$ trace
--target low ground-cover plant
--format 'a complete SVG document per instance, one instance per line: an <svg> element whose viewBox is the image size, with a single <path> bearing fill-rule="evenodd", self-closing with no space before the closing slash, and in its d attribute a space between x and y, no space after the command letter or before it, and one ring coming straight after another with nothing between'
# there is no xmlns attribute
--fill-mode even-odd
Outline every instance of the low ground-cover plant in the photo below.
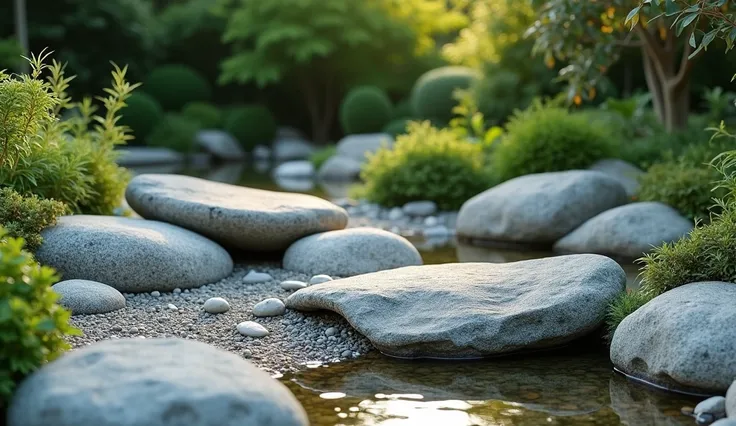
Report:
<svg viewBox="0 0 736 426"><path fill-rule="evenodd" d="M376 133L380 131L388 123L391 118L392 106L391 101L387 94L378 87L370 86L360 86L350 90L345 97L340 107L340 121L343 131L347 134Z"/></svg>
<svg viewBox="0 0 736 426"><path fill-rule="evenodd" d="M24 197L10 188L0 188L0 227L4 227L8 236L25 239L27 250L34 251L41 245L42 239L40 232L45 228L54 224L57 217L64 214L69 210L66 205L58 201L40 198L34 195Z"/></svg>
<svg viewBox="0 0 736 426"><path fill-rule="evenodd" d="M47 362L56 358L70 347L64 340L64 335L79 335L80 331L69 325L70 312L56 304L58 296L50 287L59 279L52 268L39 266L34 260L31 255L23 250L23 240L9 237L6 231L0 227L0 413L7 404L16 386L22 379Z"/></svg>
<svg viewBox="0 0 736 426"><path fill-rule="evenodd" d="M400 206L407 202L419 200L434 200L441 209L452 210L458 209L466 200L488 188L493 185L493 177L485 166L484 156L481 145L465 141L450 129L439 129L432 127L429 122L410 123L407 135L399 135L392 149L384 147L371 156L360 174L364 182L363 195L371 201L387 206Z"/></svg>

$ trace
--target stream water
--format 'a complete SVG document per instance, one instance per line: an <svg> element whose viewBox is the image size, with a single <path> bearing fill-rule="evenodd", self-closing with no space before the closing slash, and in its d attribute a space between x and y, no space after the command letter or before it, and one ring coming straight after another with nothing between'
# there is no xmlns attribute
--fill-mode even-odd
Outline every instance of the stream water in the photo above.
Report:
<svg viewBox="0 0 736 426"><path fill-rule="evenodd" d="M695 420L680 413L683 406L693 407L700 399L662 391L633 382L614 372L601 338L594 337L574 345L554 351L476 361L411 361L389 358L376 352L357 360L328 365L309 365L301 372L279 378L293 392L305 408L313 426L361 425L406 426L577 425L629 425L633 426L692 425ZM230 169L190 171L184 173L251 187L273 190L303 192L327 198L345 196L348 185L319 185L309 181L274 181L268 172L268 167L250 168L230 164ZM452 242L445 246L421 251L426 264L454 262L507 262L551 256L548 252L521 252L485 248ZM630 287L636 287L637 265L622 265L628 274ZM183 172L179 170L154 170L145 172Z"/></svg>

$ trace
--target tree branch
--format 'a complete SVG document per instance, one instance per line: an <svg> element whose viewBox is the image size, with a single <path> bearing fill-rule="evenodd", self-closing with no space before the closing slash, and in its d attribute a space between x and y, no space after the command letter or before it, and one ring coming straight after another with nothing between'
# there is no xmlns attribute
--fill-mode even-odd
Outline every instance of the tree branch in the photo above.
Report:
<svg viewBox="0 0 736 426"><path fill-rule="evenodd" d="M688 58L692 52L692 46L687 42L684 47L681 59L679 68L677 73L672 84L676 87L680 86L686 81L693 66L695 59L700 55L700 51L692 58ZM687 38L689 40L692 30Z"/></svg>

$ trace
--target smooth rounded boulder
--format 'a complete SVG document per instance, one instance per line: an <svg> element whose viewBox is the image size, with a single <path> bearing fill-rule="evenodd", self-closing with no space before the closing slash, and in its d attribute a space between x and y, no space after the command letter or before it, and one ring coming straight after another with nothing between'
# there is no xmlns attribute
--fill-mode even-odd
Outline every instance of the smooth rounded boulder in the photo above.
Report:
<svg viewBox="0 0 736 426"><path fill-rule="evenodd" d="M104 283L122 292L172 291L176 288L193 288L218 281L232 273L234 262L226 250L209 239L188 230L166 223L146 220L107 216L74 215L59 218L56 225L45 229L42 233L44 240L36 255L39 262L55 268L65 280L80 279Z"/></svg>
<svg viewBox="0 0 736 426"><path fill-rule="evenodd" d="M627 275L616 262L604 256L587 254L564 256L502 264L482 263L462 263L407 267L331 281L297 291L285 301L288 308L301 310L327 309L341 314L382 352L394 356L412 358L462 358L498 355L560 346L598 329L610 303L624 291Z"/></svg>
<svg viewBox="0 0 736 426"><path fill-rule="evenodd" d="M637 259L657 246L676 241L685 236L693 229L693 223L679 214L676 210L660 202L640 202L621 206L606 211L592 218L554 244L555 251L566 253L596 253L629 260Z"/></svg>
<svg viewBox="0 0 736 426"><path fill-rule="evenodd" d="M710 394L724 394L736 376L736 290L736 284L720 282L703 282L688 284L668 291L652 300L625 318L616 329L611 343L610 354L611 360L617 369L631 376L664 387L681 391Z"/></svg>
<svg viewBox="0 0 736 426"><path fill-rule="evenodd" d="M100 342L69 353L41 368L20 384L8 409L8 426L96 426L105 425L128 426L218 426L222 425L241 426L271 425L304 426L309 424L304 410L291 392L282 384L239 356L200 342L181 339L120 339Z"/></svg>
<svg viewBox="0 0 736 426"><path fill-rule="evenodd" d="M637 194L640 186L639 179L645 172L636 166L620 159L603 159L593 164L589 169L590 170L598 171L608 175L615 179L624 186L628 196L632 197Z"/></svg>
<svg viewBox="0 0 736 426"><path fill-rule="evenodd" d="M320 168L318 172L319 179L323 181L353 181L359 178L360 172L362 167L360 162L350 157L338 155L334 155L325 161Z"/></svg>
<svg viewBox="0 0 736 426"><path fill-rule="evenodd" d="M310 274L322 274L342 276L350 276L407 266L423 264L421 256L415 247L404 238L384 230L373 228L353 228L345 230L334 231L317 234L301 239L290 246L285 253L283 260L284 269Z"/></svg>
<svg viewBox="0 0 736 426"><path fill-rule="evenodd" d="M302 237L320 232L342 229L347 225L348 216L345 210L327 201L310 195L268 191L225 184L187 176L171 175L143 174L132 179L126 190L126 198L132 209L145 218L171 223L191 230L206 236L226 246L245 250L276 251L285 249L292 243Z"/></svg>
<svg viewBox="0 0 736 426"><path fill-rule="evenodd" d="M116 289L105 284L93 281L83 280L65 280L54 284L52 288L60 297L58 303L71 311L73 315L84 314L101 314L110 312L125 308L126 304L125 297Z"/></svg>
<svg viewBox="0 0 736 426"><path fill-rule="evenodd" d="M457 220L456 228L458 236L470 239L487 240L502 243L550 247L555 242L591 218L602 212L626 203L628 199L624 187L616 180L600 172L583 170L567 171L526 175L507 181L471 198L461 207Z"/></svg>
<svg viewBox="0 0 736 426"><path fill-rule="evenodd" d="M374 153L384 146L391 147L394 141L391 135L384 133L371 133L369 134L354 134L346 136L338 142L336 147L338 156L348 157L360 163L367 162L367 155Z"/></svg>

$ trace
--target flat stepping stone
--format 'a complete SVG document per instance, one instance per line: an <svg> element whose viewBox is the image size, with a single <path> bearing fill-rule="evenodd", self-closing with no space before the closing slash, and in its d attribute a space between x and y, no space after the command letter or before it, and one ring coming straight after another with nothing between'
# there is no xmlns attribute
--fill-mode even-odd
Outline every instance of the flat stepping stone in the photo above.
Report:
<svg viewBox="0 0 736 426"><path fill-rule="evenodd" d="M652 300L625 318L619 325L614 334L610 349L611 360L617 368L627 374L660 386L677 390L708 394L723 394L729 387L736 376L736 284L721 282L703 282L684 285L668 291Z"/></svg>
<svg viewBox="0 0 736 426"><path fill-rule="evenodd" d="M306 413L295 397L286 387L252 364L239 356L203 343L181 339L119 339L100 342L68 353L53 362L47 364L23 381L17 390L8 411L8 426L90 426L105 425L128 426L159 426L264 425L305 426L309 424Z"/></svg>
<svg viewBox="0 0 736 426"><path fill-rule="evenodd" d="M407 267L336 280L300 290L285 300L288 308L300 310L331 310L342 315L381 351L389 355L412 358L463 358L505 354L531 349L539 349L559 346L592 332L599 327L609 305L625 288L626 274L615 261L600 255L572 255L502 264L482 263L463 263Z"/></svg>
<svg viewBox="0 0 736 426"><path fill-rule="evenodd" d="M126 299L121 292L114 288L105 284L99 282L84 280L68 280L61 281L52 286L53 290L60 295L59 304L71 310L72 315L85 314L103 314L126 308Z"/></svg>
<svg viewBox="0 0 736 426"><path fill-rule="evenodd" d="M203 236L167 223L122 217L75 215L60 217L56 225L45 229L42 233L44 242L35 255L41 264L54 267L66 280L79 279L102 282L122 292L136 293L191 288L218 281L232 273L233 261L225 249Z"/></svg>
<svg viewBox="0 0 736 426"><path fill-rule="evenodd" d="M268 191L237 186L186 176L162 174L143 174L132 179L126 191L126 198L132 209L145 218L171 223L199 233L227 246L244 250L273 251L285 249L292 243L302 237L320 232L342 229L347 225L348 216L345 210L325 200L309 195Z"/></svg>
<svg viewBox="0 0 736 426"><path fill-rule="evenodd" d="M422 265L422 258L416 248L407 240L390 232L374 228L354 228L344 230L334 231L317 234L301 239L290 246L285 253L283 260L284 269L311 274L324 274L342 276L350 276L407 266Z"/></svg>
<svg viewBox="0 0 736 426"><path fill-rule="evenodd" d="M656 202L640 202L621 206L606 211L588 220L578 228L554 244L554 250L565 253L597 253L625 259L637 259L657 246L676 241L685 236L693 229L693 222L683 217L674 209L662 203Z"/></svg>

